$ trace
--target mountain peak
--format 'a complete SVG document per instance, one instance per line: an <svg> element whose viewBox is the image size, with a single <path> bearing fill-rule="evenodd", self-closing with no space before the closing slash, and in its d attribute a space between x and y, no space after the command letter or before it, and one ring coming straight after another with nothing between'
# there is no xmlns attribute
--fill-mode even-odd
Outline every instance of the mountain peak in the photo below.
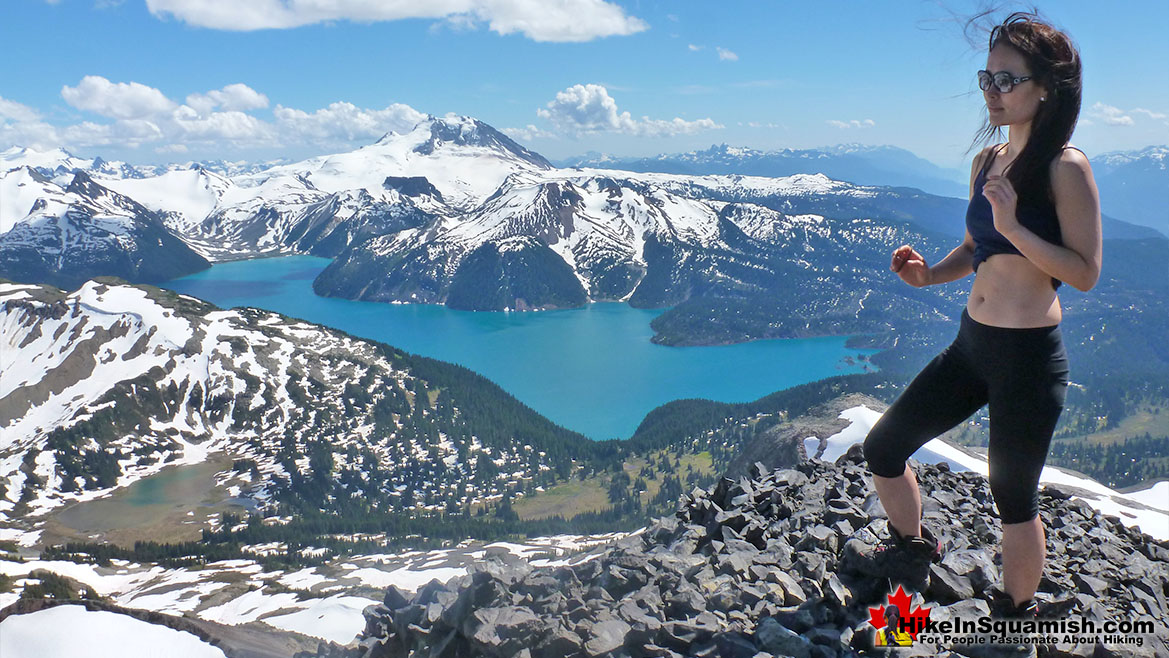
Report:
<svg viewBox="0 0 1169 658"><path fill-rule="evenodd" d="M430 155L448 144L465 147L483 147L503 152L543 169L552 169L552 165L542 156L525 148L488 124L471 117L450 114L443 117L435 117L431 115L416 125L412 133L428 132L430 136L414 148L414 152L424 155Z"/></svg>
<svg viewBox="0 0 1169 658"><path fill-rule="evenodd" d="M31 147L14 146L0 153L0 172L26 166L38 169L45 169L52 170L62 167L68 170L78 168L86 168L90 166L90 161L79 158L60 147L42 151Z"/></svg>

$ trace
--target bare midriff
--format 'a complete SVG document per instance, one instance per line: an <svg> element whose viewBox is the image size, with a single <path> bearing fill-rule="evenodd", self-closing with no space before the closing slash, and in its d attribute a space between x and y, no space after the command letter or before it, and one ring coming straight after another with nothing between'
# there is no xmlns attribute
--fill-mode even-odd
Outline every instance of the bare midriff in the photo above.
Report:
<svg viewBox="0 0 1169 658"><path fill-rule="evenodd" d="M1038 268L1023 256L1014 254L995 254L980 264L971 291L967 306L970 317L979 323L1004 328L1029 328L1053 326L1061 322L1062 312L1058 296L1052 285L1050 276Z"/></svg>

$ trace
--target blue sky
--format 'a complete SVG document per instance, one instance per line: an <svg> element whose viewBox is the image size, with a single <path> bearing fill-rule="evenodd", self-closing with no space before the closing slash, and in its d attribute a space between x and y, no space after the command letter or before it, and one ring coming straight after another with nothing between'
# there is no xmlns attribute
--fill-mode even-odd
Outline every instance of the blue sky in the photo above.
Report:
<svg viewBox="0 0 1169 658"><path fill-rule="evenodd" d="M815 147L850 142L897 145L946 167L964 168L983 105L973 74L986 63L982 36L974 46L964 38L960 20L986 4L962 1L814 2L536 0L6 0L0 36L0 150L12 145L63 146L77 154L146 163L189 160L295 158L356 148L391 130L403 131L425 113L473 115L553 159L594 150L624 156L702 149L718 142L763 149ZM1085 64L1084 105L1075 141L1091 155L1169 142L1169 3L1157 0L1121 4L1070 0L1040 5L1040 11L1077 41ZM996 16L1024 6L1007 3Z"/></svg>

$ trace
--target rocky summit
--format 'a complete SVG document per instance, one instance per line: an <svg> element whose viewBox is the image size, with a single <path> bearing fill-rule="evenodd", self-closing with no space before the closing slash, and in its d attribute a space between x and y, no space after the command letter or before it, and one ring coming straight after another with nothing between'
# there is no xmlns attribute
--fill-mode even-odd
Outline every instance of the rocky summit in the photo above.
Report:
<svg viewBox="0 0 1169 658"><path fill-rule="evenodd" d="M589 561L569 566L533 568L521 561L488 560L445 584L434 581L410 595L391 587L383 604L366 609L367 624L357 654L367 658L497 656L536 658L597 657L818 657L884 655L893 650L875 646L875 625L891 595L889 582L849 572L842 557L849 540L874 544L887 535L885 514L868 481L858 445L833 463L805 459L791 468L773 470L759 462L737 479L724 478L709 490L697 489L682 498L675 518L660 518L641 532L618 541ZM1143 634L1043 632L1056 640L1026 651L1052 656L1168 656L1169 542L1158 541L1099 512L1061 489L1047 485L1040 493L1041 515L1047 529L1048 561L1037 598L1040 620L1146 622L1153 631ZM990 587L1001 586L1000 526L986 479L974 472L952 472L947 465L914 465L923 490L925 523L943 543L943 558L932 565L925 590L910 594L914 611L934 622L976 620L989 614ZM896 649L897 656L976 656L1021 654L976 643L975 633L941 635L936 626L911 647Z"/></svg>

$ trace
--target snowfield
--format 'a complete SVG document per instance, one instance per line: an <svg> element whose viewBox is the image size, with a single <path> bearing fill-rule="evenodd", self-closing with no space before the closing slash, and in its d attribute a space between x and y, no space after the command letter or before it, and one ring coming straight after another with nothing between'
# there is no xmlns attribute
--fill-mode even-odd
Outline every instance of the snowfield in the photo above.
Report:
<svg viewBox="0 0 1169 658"><path fill-rule="evenodd" d="M89 611L80 606L63 605L27 614L10 616L0 623L0 657L9 658L226 658L223 652L192 634L137 620L128 616L105 611Z"/></svg>
<svg viewBox="0 0 1169 658"><path fill-rule="evenodd" d="M1075 498L1081 499L1104 514L1117 516L1126 526L1134 527L1159 540L1169 540L1169 481L1159 482L1145 490L1124 494L1111 489L1095 481L1052 466L1045 466L1040 476L1040 483L1075 489ZM862 443L873 425L882 414L861 405L844 411L839 416L851 423L848 427L826 439L827 445L822 455L816 455L820 445L820 437L808 437L804 443L807 454L826 461L833 461L845 453L851 445ZM933 464L947 462L953 471L975 471L986 477L989 471L986 458L934 438L922 447L913 457L916 461Z"/></svg>

